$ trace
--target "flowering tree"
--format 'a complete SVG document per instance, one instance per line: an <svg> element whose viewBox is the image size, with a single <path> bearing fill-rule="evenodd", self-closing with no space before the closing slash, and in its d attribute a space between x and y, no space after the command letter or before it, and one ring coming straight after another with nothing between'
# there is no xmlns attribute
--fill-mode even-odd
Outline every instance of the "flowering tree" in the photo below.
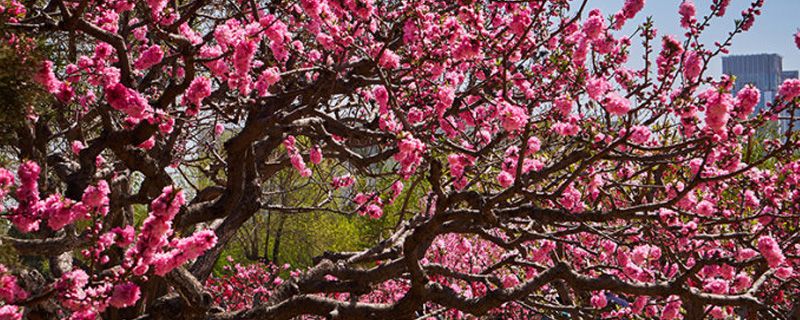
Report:
<svg viewBox="0 0 800 320"><path fill-rule="evenodd" d="M663 319L744 316L792 319L800 314L798 213L800 173L793 119L800 98L800 80L786 80L764 110L753 112L762 95L754 86L731 92L735 78L710 76L706 70L714 57L726 53L734 36L751 28L764 0L756 0L743 11L727 38L711 44L700 40L705 28L725 16L730 0L713 0L708 16L698 16L692 0L676 4L685 35L659 35L649 20L627 36L619 30L643 8L645 0L629 0L612 15L588 8L586 1L383 1L359 0L245 1L11 0L2 2L3 46L14 50L20 64L37 66L31 77L51 98L14 106L23 118L2 130L15 138L3 140L0 182L1 213L14 230L2 239L21 255L48 262L40 275L30 267L0 268L0 319L55 318L289 319L301 316L343 319L461 318L491 314L506 318L580 318L659 317ZM396 214L402 221L386 238L367 250L322 254L311 268L279 276L284 267L232 266L224 276L209 278L215 262L242 225L262 209L294 214L323 211L369 220ZM269 200L274 196L310 188L322 191L319 201L287 205ZM757 139L756 132L777 121L788 121L788 130L775 137ZM643 46L642 68L629 67L630 47ZM300 186L266 189L287 174Z"/></svg>

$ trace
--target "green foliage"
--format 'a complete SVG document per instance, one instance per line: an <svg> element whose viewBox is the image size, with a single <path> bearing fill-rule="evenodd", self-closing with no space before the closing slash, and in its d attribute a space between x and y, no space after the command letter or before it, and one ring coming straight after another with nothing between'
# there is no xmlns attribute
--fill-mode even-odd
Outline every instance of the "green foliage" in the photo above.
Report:
<svg viewBox="0 0 800 320"><path fill-rule="evenodd" d="M293 268L303 268L311 265L313 258L327 251L336 252L358 251L373 246L392 232L400 219L406 219L411 216L408 212L419 211L418 204L423 195L427 181L403 181L405 188L392 204L387 203L392 194L389 188L396 180L379 178L368 181L358 181L355 188L343 188L334 192L333 200L322 208L331 210L316 210L308 212L282 212L278 210L263 210L248 221L239 231L235 239L228 244L221 257L230 256L233 261L267 261L279 264L289 263ZM322 199L329 197L328 190L299 177L291 170L276 175L272 185L266 188L278 191L279 195L265 199L266 203L273 205L298 206L312 207ZM358 186L369 185L371 190L386 190L382 196L384 203L384 215L378 219L357 215L352 199L358 191ZM220 259L215 268L214 273L219 274L224 266L230 264L227 259ZM389 170L386 168L371 168L378 172ZM274 249L280 237L277 251Z"/></svg>

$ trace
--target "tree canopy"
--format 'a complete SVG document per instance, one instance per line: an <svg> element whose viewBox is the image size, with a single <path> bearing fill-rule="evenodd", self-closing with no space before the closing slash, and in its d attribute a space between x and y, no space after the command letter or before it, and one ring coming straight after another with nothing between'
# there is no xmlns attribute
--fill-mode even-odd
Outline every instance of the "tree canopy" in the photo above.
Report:
<svg viewBox="0 0 800 320"><path fill-rule="evenodd" d="M800 102L800 79L786 79L766 106L755 110L763 95L752 85L733 92L735 77L711 75L709 65L728 51L734 38L752 27L765 1L754 0L740 13L728 12L730 0L712 0L707 15L698 14L693 0L675 2L683 34L660 34L650 19L631 27L645 0L627 0L617 12L602 12L581 1L378 0L224 1L216 0L4 0L0 5L0 98L3 104L0 132L0 220L3 233L0 272L0 319L454 319L488 317L508 319L687 318L800 318L800 224L800 165L794 112ZM709 26L739 14L725 39L702 37ZM277 252L288 233L305 240L292 242L298 254L284 260ZM631 56L633 47L641 47L642 57Z"/></svg>

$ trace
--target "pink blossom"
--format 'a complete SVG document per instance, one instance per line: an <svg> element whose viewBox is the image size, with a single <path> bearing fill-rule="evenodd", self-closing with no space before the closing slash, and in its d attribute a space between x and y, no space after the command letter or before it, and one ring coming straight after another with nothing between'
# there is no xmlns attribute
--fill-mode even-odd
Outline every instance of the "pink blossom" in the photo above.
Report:
<svg viewBox="0 0 800 320"><path fill-rule="evenodd" d="M388 92L384 86L380 85L374 88L372 92L375 98L375 99L379 106L379 113L383 115L384 114L388 113L388 104L389 96Z"/></svg>
<svg viewBox="0 0 800 320"><path fill-rule="evenodd" d="M472 59L476 57L480 54L481 46L479 41L475 39L464 37L459 45L458 45L453 52L453 57L457 60L467 60Z"/></svg>
<svg viewBox="0 0 800 320"><path fill-rule="evenodd" d="M696 16L696 8L693 0L684 0L679 7L679 13L681 16L681 26L684 28L690 28L696 21L695 14Z"/></svg>
<svg viewBox="0 0 800 320"><path fill-rule="evenodd" d="M583 31L586 35L588 39L593 40L598 38L605 29L605 21L600 10L598 9L594 9L589 12L589 16L585 21L583 25Z"/></svg>
<svg viewBox="0 0 800 320"><path fill-rule="evenodd" d="M102 208L108 206L109 200L110 188L105 180L101 180L94 186L89 186L85 189L81 200L83 204L91 208L97 209Z"/></svg>
<svg viewBox="0 0 800 320"><path fill-rule="evenodd" d="M792 100L799 96L800 96L800 79L786 79L779 87L778 92L781 97L786 100Z"/></svg>
<svg viewBox="0 0 800 320"><path fill-rule="evenodd" d="M4 305L0 307L0 319L5 320L21 320L23 315L23 314L17 305Z"/></svg>
<svg viewBox="0 0 800 320"><path fill-rule="evenodd" d="M155 136L152 136L138 145L136 146L144 150L148 150L152 149L155 145Z"/></svg>
<svg viewBox="0 0 800 320"><path fill-rule="evenodd" d="M40 216L43 209L42 204L39 200L38 180L40 171L38 164L32 161L25 161L18 169L17 173L20 179L20 185L16 191L17 200L19 204L11 218L11 222L21 231L25 233L38 230Z"/></svg>
<svg viewBox="0 0 800 320"><path fill-rule="evenodd" d="M257 45L256 41L249 39L241 41L235 46L233 56L233 65L237 75L242 76L246 75L250 71L252 60L254 56L257 49Z"/></svg>
<svg viewBox="0 0 800 320"><path fill-rule="evenodd" d="M293 153L297 151L296 146L295 148L296 138L291 135L286 137L282 143L284 147L289 153Z"/></svg>
<svg viewBox="0 0 800 320"><path fill-rule="evenodd" d="M698 52L694 51L688 51L685 56L683 74L687 80L692 81L696 80L700 74L702 70L702 62L703 64L702 56Z"/></svg>
<svg viewBox="0 0 800 320"><path fill-rule="evenodd" d="M403 138L398 141L398 146L399 152L394 155L394 159L400 163L401 166L400 175L407 176L414 172L422 159L422 155L426 148L423 142L409 134L403 134Z"/></svg>
<svg viewBox="0 0 800 320"><path fill-rule="evenodd" d="M337 176L332 178L331 185L334 189L340 189L338 188L348 187L354 184L355 180L352 176L348 175L343 175L345 176Z"/></svg>
<svg viewBox="0 0 800 320"><path fill-rule="evenodd" d="M105 92L106 99L111 107L124 113L131 117L140 119L143 118L152 111L148 101L137 92L124 86L121 82L116 84L106 87Z"/></svg>
<svg viewBox="0 0 800 320"><path fill-rule="evenodd" d="M728 293L729 287L728 282L722 279L711 279L707 280L703 287L704 291L716 294L724 294Z"/></svg>
<svg viewBox="0 0 800 320"><path fill-rule="evenodd" d="M760 237L757 242L757 246L758 250L765 259L771 268L775 268L779 266L784 263L785 257L779 245L775 239L770 236L766 235Z"/></svg>
<svg viewBox="0 0 800 320"><path fill-rule="evenodd" d="M534 136L532 136L528 138L527 143L527 149L528 147L526 154L527 155L533 154L537 152L541 149L541 142L539 138Z"/></svg>
<svg viewBox="0 0 800 320"><path fill-rule="evenodd" d="M630 137L631 141L637 144L645 144L649 140L651 136L651 132L649 128L645 126L637 125L630 128L631 133Z"/></svg>
<svg viewBox="0 0 800 320"><path fill-rule="evenodd" d="M510 288L514 287L519 284L519 280L518 277L512 274L508 274L504 276L503 275L502 281L503 287L506 288Z"/></svg>
<svg viewBox="0 0 800 320"><path fill-rule="evenodd" d="M353 200L353 201L358 204L361 205L365 204L370 198L370 196L366 194L362 193L357 193Z"/></svg>
<svg viewBox="0 0 800 320"><path fill-rule="evenodd" d="M697 208L696 210L697 214L701 215L702 216L711 216L716 210L716 209L712 203L706 200L702 200L701 202L697 204Z"/></svg>
<svg viewBox="0 0 800 320"><path fill-rule="evenodd" d="M309 154L309 158L312 164L317 164L321 163L322 159L322 153L321 149L318 145L314 145L310 150Z"/></svg>
<svg viewBox="0 0 800 320"><path fill-rule="evenodd" d="M605 108L610 114L619 116L624 115L628 113L630 109L630 101L620 95L616 92L612 92L607 94L603 102Z"/></svg>
<svg viewBox="0 0 800 320"><path fill-rule="evenodd" d="M682 304L681 301L676 299L668 303L664 308L661 315L661 320L671 320L680 318L680 309Z"/></svg>
<svg viewBox="0 0 800 320"><path fill-rule="evenodd" d="M162 276L177 267L189 261L198 257L217 243L217 237L213 230L205 230L197 231L190 236L173 242L174 249L168 252L161 253L156 256L154 260L155 274Z"/></svg>
<svg viewBox="0 0 800 320"><path fill-rule="evenodd" d="M53 194L45 200L42 217L48 220L48 227L56 231L61 229L65 226L72 223L76 219L80 217L78 213L83 213L80 211L72 210L73 203L67 199L62 200L60 196L61 195Z"/></svg>
<svg viewBox="0 0 800 320"><path fill-rule="evenodd" d="M26 299L28 297L28 293L21 287L19 285L17 280L14 276L9 274L5 274L7 270L4 265L0 265L0 299L7 303L12 303Z"/></svg>
<svg viewBox="0 0 800 320"><path fill-rule="evenodd" d="M150 8L153 16L157 16L162 12L163 12L167 5L168 0L146 0L146 1Z"/></svg>
<svg viewBox="0 0 800 320"><path fill-rule="evenodd" d="M401 180L397 180L392 184L390 188L393 192L392 197L392 201L393 201L401 194L404 187L404 185L402 181Z"/></svg>
<svg viewBox="0 0 800 320"><path fill-rule="evenodd" d="M139 300L140 296L140 288L136 284L129 282L125 282L127 283L118 284L114 286L112 295L109 301L109 304L117 308L123 308L132 306Z"/></svg>
<svg viewBox="0 0 800 320"><path fill-rule="evenodd" d="M529 118L526 109L510 104L504 103L501 108L500 112L502 112L502 125L505 130L509 132L515 132L519 130L525 126Z"/></svg>
<svg viewBox="0 0 800 320"><path fill-rule="evenodd" d="M573 213L577 213L583 210L585 205L583 201L581 200L582 196L581 192L572 185L574 184L570 184L564 191L558 201L558 203L566 209Z"/></svg>
<svg viewBox="0 0 800 320"><path fill-rule="evenodd" d="M179 27L179 31L182 36L186 37L190 41L192 45L197 45L203 42L202 36L200 35L191 28L188 24L184 22Z"/></svg>
<svg viewBox="0 0 800 320"><path fill-rule="evenodd" d="M55 75L53 69L54 64L51 60L47 60L43 62L42 61L42 65L34 76L34 79L45 88L48 92L56 94L61 85L61 81L58 80Z"/></svg>
<svg viewBox="0 0 800 320"><path fill-rule="evenodd" d="M657 58L656 61L659 77L665 77L673 70L678 63L681 55L685 51L681 43L671 35L662 37L662 49ZM690 69L690 73L696 71Z"/></svg>
<svg viewBox="0 0 800 320"><path fill-rule="evenodd" d="M82 150L86 147L84 145L81 141L77 140L73 140L71 144L71 150L75 155L79 155L81 150Z"/></svg>
<svg viewBox="0 0 800 320"><path fill-rule="evenodd" d="M553 102L555 108L561 115L566 116L570 114L572 110L573 105L573 101L570 99L566 97L560 97Z"/></svg>
<svg viewBox="0 0 800 320"><path fill-rule="evenodd" d="M595 309L602 309L606 307L607 305L607 301L606 297L605 292L601 290L602 291L597 291L593 293L590 299L590 301L592 305Z"/></svg>
<svg viewBox="0 0 800 320"><path fill-rule="evenodd" d="M142 51L139 57L134 63L134 67L139 70L143 70L148 69L162 61L164 54L160 46L154 44L146 49Z"/></svg>
<svg viewBox="0 0 800 320"><path fill-rule="evenodd" d="M316 37L316 41L326 50L330 50L334 49L336 44L334 38L329 35L325 33L320 32Z"/></svg>
<svg viewBox="0 0 800 320"><path fill-rule="evenodd" d="M223 53L223 49L218 45L213 46L203 46L200 50L199 55L201 58L211 60L204 62L204 66L208 67L212 74L222 79L226 79L229 70L228 66L220 57Z"/></svg>
<svg viewBox="0 0 800 320"><path fill-rule="evenodd" d="M574 124L567 122L558 122L553 124L551 128L553 131L560 135L567 136L573 136L577 135L580 131L580 127Z"/></svg>
<svg viewBox="0 0 800 320"><path fill-rule="evenodd" d="M721 131L727 123L729 119L729 112L732 108L733 100L730 95L731 94L721 92L716 88L711 88L700 94L700 97L706 99L706 125L715 131Z"/></svg>
<svg viewBox="0 0 800 320"><path fill-rule="evenodd" d="M187 115L193 115L197 113L202 104L202 101L207 97L211 95L211 83L210 79L203 77L197 77L192 80L183 97L182 102L185 106L187 104L191 104L195 107L187 109Z"/></svg>
<svg viewBox="0 0 800 320"><path fill-rule="evenodd" d="M390 49L384 49L379 59L378 63L382 68L389 69L394 69L399 67L400 63L400 57Z"/></svg>
<svg viewBox="0 0 800 320"><path fill-rule="evenodd" d="M721 17L725 15L727 8L732 0L714 0L714 5L713 3L712 8L716 9L717 11L716 15Z"/></svg>
<svg viewBox="0 0 800 320"><path fill-rule="evenodd" d="M797 48L800 49L800 31L798 31L798 32L794 34L794 41Z"/></svg>
<svg viewBox="0 0 800 320"><path fill-rule="evenodd" d="M498 174L497 179L498 183L504 188L507 188L512 185L515 179L514 178L512 174L507 171L502 171Z"/></svg>
<svg viewBox="0 0 800 320"><path fill-rule="evenodd" d="M737 291L738 292L742 292L746 290L747 289L749 289L752 283L752 279L748 276L746 274L740 273L735 278L733 284L733 289Z"/></svg>
<svg viewBox="0 0 800 320"><path fill-rule="evenodd" d="M737 117L741 119L746 119L754 110L755 106L759 103L761 95L759 89L751 85L748 85L741 89L737 94L734 103L738 112Z"/></svg>
<svg viewBox="0 0 800 320"><path fill-rule="evenodd" d="M622 28L626 20L634 18L637 13L642 10L645 4L645 0L626 0L623 6L623 8L614 15L614 28L618 30Z"/></svg>
<svg viewBox="0 0 800 320"><path fill-rule="evenodd" d="M294 168L299 172L302 177L307 177L311 176L311 170L307 168L305 163L302 157L299 153L294 153L290 155L290 161Z"/></svg>
<svg viewBox="0 0 800 320"><path fill-rule="evenodd" d="M736 260L741 262L749 259L754 257L758 255L758 252L752 249L746 248L738 251L737 250L736 256Z"/></svg>
<svg viewBox="0 0 800 320"><path fill-rule="evenodd" d="M12 172L4 168L0 168L0 211L4 211L4 208L2 204L4 199L10 190L13 185L15 181L14 176Z"/></svg>
<svg viewBox="0 0 800 320"><path fill-rule="evenodd" d="M781 279L788 279L792 277L794 273L794 271L792 267L787 266L783 266L776 269L775 276Z"/></svg>
<svg viewBox="0 0 800 320"><path fill-rule="evenodd" d="M280 81L281 77L278 67L271 67L266 69L265 69L259 77L256 83L256 89L258 92L259 96L263 97L269 95L269 88Z"/></svg>
<svg viewBox="0 0 800 320"><path fill-rule="evenodd" d="M374 219L378 219L383 215L383 211L381 207L376 204L370 204L364 209L365 214Z"/></svg>
<svg viewBox="0 0 800 320"><path fill-rule="evenodd" d="M168 134L172 132L174 128L175 121L174 118L167 116L163 116L158 118L159 120L159 131L163 134Z"/></svg>
<svg viewBox="0 0 800 320"><path fill-rule="evenodd" d="M596 101L600 101L603 96L611 89L611 85L602 77L591 77L587 82L586 87L586 91L589 96Z"/></svg>

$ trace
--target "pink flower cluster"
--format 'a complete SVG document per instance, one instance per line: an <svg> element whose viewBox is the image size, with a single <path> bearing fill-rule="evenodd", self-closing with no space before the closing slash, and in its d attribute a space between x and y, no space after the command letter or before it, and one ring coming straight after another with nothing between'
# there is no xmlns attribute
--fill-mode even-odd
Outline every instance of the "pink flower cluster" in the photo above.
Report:
<svg viewBox="0 0 800 320"><path fill-rule="evenodd" d="M378 63L382 68L389 69L397 69L400 65L400 59L399 55L388 49L384 49L379 59Z"/></svg>
<svg viewBox="0 0 800 320"><path fill-rule="evenodd" d="M62 83L55 75L53 70L54 64L52 61L47 60L42 63L42 65L38 71L34 76L34 79L45 88L48 92L55 94L58 91L62 84Z"/></svg>
<svg viewBox="0 0 800 320"><path fill-rule="evenodd" d="M475 158L467 155L461 154L451 154L447 156L448 165L449 165L450 174L455 180L455 185L456 189L461 190L468 182L464 174L466 168L474 164Z"/></svg>
<svg viewBox="0 0 800 320"><path fill-rule="evenodd" d="M125 282L114 286L111 297L109 301L109 304L117 308L123 308L135 305L135 304L139 299L141 295L140 288L136 284L129 282Z"/></svg>
<svg viewBox="0 0 800 320"><path fill-rule="evenodd" d="M362 193L358 193L353 200L355 203L359 205L358 214L362 216L368 216L374 219L379 219L383 214L383 208L382 210L383 203L380 197L376 193L366 194Z"/></svg>
<svg viewBox="0 0 800 320"><path fill-rule="evenodd" d="M185 201L182 190L177 190L170 186L163 188L162 194L151 202L151 212L142 224L139 236L135 244L125 252L126 260L124 264L132 268L133 274L140 276L146 274L152 265L155 274L163 276L170 271L190 260L196 258L216 244L217 238L212 230L203 230L197 231L188 237L169 241L168 237L172 234L172 221ZM166 246L171 247L166 251L162 249Z"/></svg>
<svg viewBox="0 0 800 320"><path fill-rule="evenodd" d="M768 264L771 268L775 268L781 265L785 262L785 257L782 251L780 246L775 239L770 236L761 236L757 242L757 247L762 256L764 257Z"/></svg>
<svg viewBox="0 0 800 320"><path fill-rule="evenodd" d="M731 111L733 104L733 100L730 94L725 92L721 92L721 90L717 88L711 88L700 94L700 97L706 101L706 125L714 131L719 132L723 131L729 119L729 112Z"/></svg>
<svg viewBox="0 0 800 320"><path fill-rule="evenodd" d="M299 151L295 146L296 140L294 136L288 136L283 142L284 147L285 147L290 158L290 161L293 167L299 172L302 177L309 177L312 173L311 169L307 168L302 156Z"/></svg>
<svg viewBox="0 0 800 320"><path fill-rule="evenodd" d="M670 35L662 37L662 49L656 60L659 78L663 78L670 74L671 70L677 65L684 50L682 44L672 36ZM696 61L688 61L696 65L692 66L685 66L691 69L688 72L688 76L694 76L694 72L699 75L699 70L695 70L697 64L699 63L700 57L695 57ZM687 70L683 71L687 73Z"/></svg>
<svg viewBox="0 0 800 320"><path fill-rule="evenodd" d="M8 269L4 265L0 264L0 300L7 304L12 304L18 301L24 300L28 297L28 293L18 285L16 277L10 274Z"/></svg>
<svg viewBox="0 0 800 320"><path fill-rule="evenodd" d="M189 116L196 115L202 104L203 99L211 95L211 80L205 77L196 77L192 81L184 94L182 102L184 105L189 104L193 105L193 107L188 108L186 112Z"/></svg>
<svg viewBox="0 0 800 320"><path fill-rule="evenodd" d="M788 100L794 100L795 98L800 97L800 79L787 79L780 85L778 89L778 93L783 99Z"/></svg>
<svg viewBox="0 0 800 320"><path fill-rule="evenodd" d="M529 117L525 108L514 105L507 103L503 103L498 106L499 111L502 115L502 127L507 131L512 133L520 130L527 124Z"/></svg>
<svg viewBox="0 0 800 320"><path fill-rule="evenodd" d="M631 127L630 132L631 133L630 138L631 141L637 144L645 144L649 140L651 136L651 132L649 128L645 126L639 125Z"/></svg>
<svg viewBox="0 0 800 320"><path fill-rule="evenodd" d="M161 62L164 56L164 52L162 50L160 46L155 44L147 48L142 51L139 57L134 63L134 67L140 70L144 70L148 69L157 64Z"/></svg>
<svg viewBox="0 0 800 320"><path fill-rule="evenodd" d="M123 112L136 122L152 114L152 109L148 101L135 90L128 88L121 83L118 82L105 88L105 97L110 106L116 110Z"/></svg>
<svg viewBox="0 0 800 320"><path fill-rule="evenodd" d="M397 143L398 151L394 156L394 159L400 163L401 168L399 173L405 177L409 176L414 173L417 167L421 162L423 153L425 152L426 147L424 143L418 139L414 138L410 133L403 133Z"/></svg>
<svg viewBox="0 0 800 320"><path fill-rule="evenodd" d="M759 103L761 95L759 89L751 85L747 85L738 92L735 99L734 104L736 108L737 112L737 117L740 119L746 119L754 110L755 106Z"/></svg>
<svg viewBox="0 0 800 320"><path fill-rule="evenodd" d="M188 237L174 240L169 243L170 250L162 252L156 254L153 262L155 274L161 276L191 260L195 259L200 256L206 251L216 245L217 239L216 234L211 230L199 230Z"/></svg>
<svg viewBox="0 0 800 320"><path fill-rule="evenodd" d="M645 4L645 0L625 0L623 7L614 16L614 28L618 30L622 28L626 20L634 18L637 13L642 10Z"/></svg>
<svg viewBox="0 0 800 320"><path fill-rule="evenodd" d="M96 186L88 186L84 192L82 201L76 202L64 198L58 194L52 194L44 200L40 200L37 180L39 179L40 169L36 162L28 161L18 167L18 175L20 179L20 183L16 193L17 207L12 210L13 214L10 219L21 232L29 232L38 230L41 220L45 219L52 230L59 230L79 219L88 219L91 213L97 213L104 217L108 210L108 195L110 191L106 182L101 180ZM4 197L14 181L13 177L8 170L0 169L0 200Z"/></svg>
<svg viewBox="0 0 800 320"><path fill-rule="evenodd" d="M605 21L600 10L599 9L595 9L591 11L590 10L588 18L584 22L583 27L583 31L589 40L594 40L600 37L601 33L605 31L606 26Z"/></svg>
<svg viewBox="0 0 800 320"><path fill-rule="evenodd" d="M683 69L683 74L685 78L690 81L696 81L702 70L703 60L701 54L696 51L687 51L685 57Z"/></svg>
<svg viewBox="0 0 800 320"><path fill-rule="evenodd" d="M333 177L331 183L331 187L334 189L344 188L352 186L355 182L355 180L351 175L347 174L347 175Z"/></svg>
<svg viewBox="0 0 800 320"><path fill-rule="evenodd" d="M605 96L603 103L605 108L610 114L615 115L621 116L627 114L630 109L630 101L616 92L611 92Z"/></svg>
<svg viewBox="0 0 800 320"><path fill-rule="evenodd" d="M269 95L269 88L280 81L281 77L280 73L277 67L271 67L264 70L257 80L255 87L257 91L259 96L263 97Z"/></svg>
<svg viewBox="0 0 800 320"><path fill-rule="evenodd" d="M681 19L680 23L683 28L688 29L692 27L692 25L696 23L696 8L693 0L684 0L679 7L679 14L681 15Z"/></svg>
<svg viewBox="0 0 800 320"><path fill-rule="evenodd" d="M798 31L798 32L794 34L794 41L797 48L800 49L800 31Z"/></svg>

